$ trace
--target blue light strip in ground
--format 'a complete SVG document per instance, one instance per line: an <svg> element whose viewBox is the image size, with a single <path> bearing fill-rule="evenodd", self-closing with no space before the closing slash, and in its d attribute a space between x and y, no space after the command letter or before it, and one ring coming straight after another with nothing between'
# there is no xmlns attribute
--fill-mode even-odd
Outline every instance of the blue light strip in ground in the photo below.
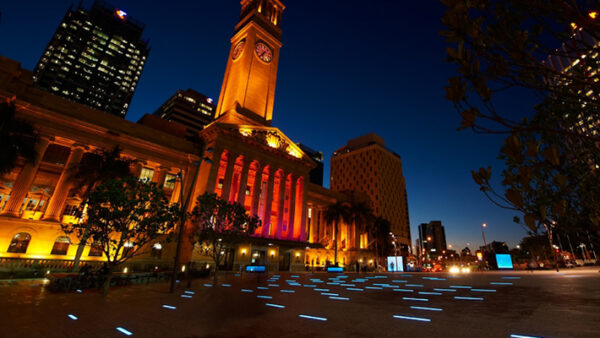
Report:
<svg viewBox="0 0 600 338"><path fill-rule="evenodd" d="M279 287L279 284L268 284L268 286L273 287Z"/></svg>
<svg viewBox="0 0 600 338"><path fill-rule="evenodd" d="M412 275L410 274L402 274L399 276L406 277L412 277Z"/></svg>
<svg viewBox="0 0 600 338"><path fill-rule="evenodd" d="M253 290L249 289L241 289L241 292L245 292L250 293L255 292Z"/></svg>
<svg viewBox="0 0 600 338"><path fill-rule="evenodd" d="M397 315L393 315L394 318L401 319L412 320L417 321L430 322L431 320L427 318L414 317L408 316Z"/></svg>
<svg viewBox="0 0 600 338"><path fill-rule="evenodd" d="M463 300L484 300L484 298L480 297L464 297L456 296L453 298Z"/></svg>
<svg viewBox="0 0 600 338"><path fill-rule="evenodd" d="M476 292L496 292L496 290L492 289L471 289L471 291Z"/></svg>
<svg viewBox="0 0 600 338"><path fill-rule="evenodd" d="M446 280L445 278L431 277L422 277L422 279L433 280L437 280L441 281Z"/></svg>
<svg viewBox="0 0 600 338"><path fill-rule="evenodd" d="M422 291L418 292L419 294L428 295L442 295L442 293L438 292L425 292Z"/></svg>
<svg viewBox="0 0 600 338"><path fill-rule="evenodd" d="M316 286L317 285L311 284L305 284L304 287L315 288Z"/></svg>
<svg viewBox="0 0 600 338"><path fill-rule="evenodd" d="M345 297L330 296L329 299L340 300L349 300L349 298Z"/></svg>
<svg viewBox="0 0 600 338"><path fill-rule="evenodd" d="M516 334L511 334L510 337L513 338L541 338L537 336L532 336Z"/></svg>
<svg viewBox="0 0 600 338"><path fill-rule="evenodd" d="M184 294L180 296L183 298L192 298L192 296L190 295Z"/></svg>
<svg viewBox="0 0 600 338"><path fill-rule="evenodd" d="M314 291L325 292L327 292L331 290L329 289L319 288L315 288Z"/></svg>
<svg viewBox="0 0 600 338"><path fill-rule="evenodd" d="M259 287L256 288L258 289L263 290L267 290L270 288L266 287L259 286Z"/></svg>
<svg viewBox="0 0 600 338"><path fill-rule="evenodd" d="M347 287L353 287L357 285L353 284L340 284L340 286Z"/></svg>
<svg viewBox="0 0 600 338"><path fill-rule="evenodd" d="M174 310L177 308L174 306L166 305L162 305L163 308L172 309L170 310Z"/></svg>
<svg viewBox="0 0 600 338"><path fill-rule="evenodd" d="M303 318L316 320L323 321L327 321L327 318L314 316L306 315L299 315L299 317Z"/></svg>
<svg viewBox="0 0 600 338"><path fill-rule="evenodd" d="M390 284L384 283L373 283L374 286L380 286L385 287L383 286L387 286Z"/></svg>
<svg viewBox="0 0 600 338"><path fill-rule="evenodd" d="M234 275L237 277L239 277L241 275L238 273Z"/></svg>
<svg viewBox="0 0 600 338"><path fill-rule="evenodd" d="M268 303L264 304L267 306L278 308L285 308L285 306L276 304Z"/></svg>
<svg viewBox="0 0 600 338"><path fill-rule="evenodd" d="M321 295L330 296L339 296L339 294L335 293L324 292L322 293L321 294Z"/></svg>
<svg viewBox="0 0 600 338"><path fill-rule="evenodd" d="M359 288L347 288L347 290L352 291L364 291L363 289Z"/></svg>
<svg viewBox="0 0 600 338"><path fill-rule="evenodd" d="M403 297L403 300L421 301L428 301L428 299L424 298L417 298L407 297Z"/></svg>
<svg viewBox="0 0 600 338"><path fill-rule="evenodd" d="M491 285L513 285L513 283L511 282L490 282Z"/></svg>
<svg viewBox="0 0 600 338"><path fill-rule="evenodd" d="M451 292L456 292L456 289L451 289L437 288L432 289L435 291Z"/></svg>
<svg viewBox="0 0 600 338"><path fill-rule="evenodd" d="M292 275L291 278L299 278L299 276L297 275Z"/></svg>
<svg viewBox="0 0 600 338"><path fill-rule="evenodd" d="M511 277L510 277L505 276L500 278L504 279L519 279L522 277Z"/></svg>
<svg viewBox="0 0 600 338"><path fill-rule="evenodd" d="M212 284L203 284L203 286L208 287L212 287Z"/></svg>
<svg viewBox="0 0 600 338"><path fill-rule="evenodd" d="M454 288L457 289L455 288L466 289L470 289L473 287L469 286L463 286L457 285L459 286L454 285L451 285L450 288Z"/></svg>
<svg viewBox="0 0 600 338"><path fill-rule="evenodd" d="M74 320L78 320L78 316L77 318L76 316L72 314L68 314L67 316L71 319Z"/></svg>
<svg viewBox="0 0 600 338"><path fill-rule="evenodd" d="M82 293L82 290L78 289L77 288L76 292L81 293Z"/></svg>
<svg viewBox="0 0 600 338"><path fill-rule="evenodd" d="M341 283L333 282L329 282L326 284L331 285L338 285Z"/></svg>
<svg viewBox="0 0 600 338"><path fill-rule="evenodd" d="M378 287L366 286L365 289L380 290L384 289L382 287Z"/></svg>
<svg viewBox="0 0 600 338"><path fill-rule="evenodd" d="M410 289L393 289L393 291L404 292L414 292L414 290Z"/></svg>
<svg viewBox="0 0 600 338"><path fill-rule="evenodd" d="M425 307L415 306L410 306L411 309L423 310L430 311L442 311L442 309L440 308Z"/></svg>
<svg viewBox="0 0 600 338"><path fill-rule="evenodd" d="M422 287L425 285L419 284L405 284L406 287Z"/></svg>
<svg viewBox="0 0 600 338"><path fill-rule="evenodd" d="M116 330L119 331L124 334L129 336L133 334L133 333L121 327L117 327Z"/></svg>
<svg viewBox="0 0 600 338"><path fill-rule="evenodd" d="M407 281L405 280L392 280L393 283L407 283Z"/></svg>
<svg viewBox="0 0 600 338"><path fill-rule="evenodd" d="M257 295L257 298L266 299L272 299L272 296L261 295Z"/></svg>
<svg viewBox="0 0 600 338"><path fill-rule="evenodd" d="M282 289L281 291L280 289L280 292L287 293L295 293L295 291L293 290L286 290Z"/></svg>
<svg viewBox="0 0 600 338"><path fill-rule="evenodd" d="M185 292L183 293L190 294L194 295L195 293L196 292L185 290L187 291L183 291Z"/></svg>

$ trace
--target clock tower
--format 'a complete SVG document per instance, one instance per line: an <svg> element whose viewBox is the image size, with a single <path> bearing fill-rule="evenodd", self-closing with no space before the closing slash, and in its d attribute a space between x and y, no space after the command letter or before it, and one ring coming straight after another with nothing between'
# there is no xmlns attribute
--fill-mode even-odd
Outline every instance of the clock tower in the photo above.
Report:
<svg viewBox="0 0 600 338"><path fill-rule="evenodd" d="M235 27L234 35L231 39L231 46L221 90L215 118L221 118L226 116L239 123L270 126L272 118L280 46L281 31L280 27L281 15L285 7L280 0L242 0L240 21Z"/></svg>

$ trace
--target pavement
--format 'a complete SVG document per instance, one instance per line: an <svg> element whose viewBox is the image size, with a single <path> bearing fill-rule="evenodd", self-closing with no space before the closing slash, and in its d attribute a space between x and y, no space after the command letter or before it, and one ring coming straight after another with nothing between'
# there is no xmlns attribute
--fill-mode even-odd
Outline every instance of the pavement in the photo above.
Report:
<svg viewBox="0 0 600 338"><path fill-rule="evenodd" d="M113 288L106 298L97 290L67 293L49 293L42 283L26 283L0 285L0 337L124 337L127 333L142 337L600 337L600 274L596 268L563 270L559 273L551 271L520 272L512 271L474 273L453 275L446 273L350 273L344 274L312 273L284 273L259 276L252 274L229 274L220 278L218 285L212 285L212 279L195 280L190 289L179 288L175 294L170 294L166 283Z"/></svg>

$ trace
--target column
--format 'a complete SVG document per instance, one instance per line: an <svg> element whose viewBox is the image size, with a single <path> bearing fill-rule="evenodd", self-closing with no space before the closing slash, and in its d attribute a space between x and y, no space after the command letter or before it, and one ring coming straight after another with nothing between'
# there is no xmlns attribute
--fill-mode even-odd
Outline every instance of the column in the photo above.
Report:
<svg viewBox="0 0 600 338"><path fill-rule="evenodd" d="M13 184L9 199L6 204L3 215L17 217L24 199L25 198L34 179L44 154L50 142L50 138L43 135L35 146L35 157L33 162L26 162L19 175Z"/></svg>
<svg viewBox="0 0 600 338"><path fill-rule="evenodd" d="M232 178L235 166L235 163L237 155L238 154L230 153L229 156L227 163L227 167L225 172L224 183L223 183L221 198L226 201L230 201L230 196L232 182Z"/></svg>
<svg viewBox="0 0 600 338"><path fill-rule="evenodd" d="M292 240L294 231L295 211L296 183L296 179L295 175L292 174L291 178L290 201L289 205L290 205L288 212L289 216L288 223L288 233L287 238L288 240Z"/></svg>
<svg viewBox="0 0 600 338"><path fill-rule="evenodd" d="M161 166L156 171L154 176L153 177L153 182L157 184L159 188L162 188L165 182L165 179L169 168Z"/></svg>
<svg viewBox="0 0 600 338"><path fill-rule="evenodd" d="M258 211L258 205L260 198L260 194L262 182L262 172L264 168L264 164L258 163L257 168L252 194L252 207L251 211L253 215L257 215Z"/></svg>
<svg viewBox="0 0 600 338"><path fill-rule="evenodd" d="M269 176L267 186L267 194L265 204L265 208L263 216L263 222L262 237L269 237L270 235L271 220L272 210L273 190L274 186L274 180L276 173L275 168L272 168L269 173Z"/></svg>
<svg viewBox="0 0 600 338"><path fill-rule="evenodd" d="M316 224L315 219L316 219L315 210L314 206L310 205L312 206L307 206L307 212L306 217L308 237L307 240L309 242L314 242L315 238L315 228ZM311 217L309 219L308 217L309 213Z"/></svg>
<svg viewBox="0 0 600 338"><path fill-rule="evenodd" d="M181 191L180 193L181 188L181 184L180 179L176 179L176 180L170 199L169 203L171 204L178 203L180 199L180 197ZM182 171L182 175L184 175L185 176L187 172L186 171Z"/></svg>
<svg viewBox="0 0 600 338"><path fill-rule="evenodd" d="M285 195L287 176L285 172L283 172L280 184L279 199L279 206L277 223L277 227L276 238L278 239L282 239L282 234L284 218L285 202Z"/></svg>
<svg viewBox="0 0 600 338"><path fill-rule="evenodd" d="M324 237L326 236L326 226L324 216L324 211L322 207L319 207L319 232L317 241L319 241Z"/></svg>
<svg viewBox="0 0 600 338"><path fill-rule="evenodd" d="M305 188L306 184L306 179L302 179L301 192L302 195L300 196L302 212L300 214L301 219L299 220L300 222L300 234L298 240L301 241L305 241L306 239L306 233L307 211L307 205Z"/></svg>
<svg viewBox="0 0 600 338"><path fill-rule="evenodd" d="M222 154L224 150L222 149L216 149L212 156L212 161L207 180L206 187L205 191L209 193L214 193L216 182L218 171L220 164Z"/></svg>
<svg viewBox="0 0 600 338"><path fill-rule="evenodd" d="M144 162L140 160L134 160L132 166L133 166L132 171L132 175L137 178L139 179L140 176L144 165Z"/></svg>
<svg viewBox="0 0 600 338"><path fill-rule="evenodd" d="M244 205L246 196L246 192L248 176L249 168L251 162L249 159L245 159L244 162L240 179L240 184L238 192L238 198L237 202L243 205Z"/></svg>
<svg viewBox="0 0 600 338"><path fill-rule="evenodd" d="M84 152L84 145L74 145L72 150L66 163L52 195L49 202L42 220L55 221L59 221L64 207L64 204L68 196L69 191L71 187L71 178L73 169L78 165Z"/></svg>

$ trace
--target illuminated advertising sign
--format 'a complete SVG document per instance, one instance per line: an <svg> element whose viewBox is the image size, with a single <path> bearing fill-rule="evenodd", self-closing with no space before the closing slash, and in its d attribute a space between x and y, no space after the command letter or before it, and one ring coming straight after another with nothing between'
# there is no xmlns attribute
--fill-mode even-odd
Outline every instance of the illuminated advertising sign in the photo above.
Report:
<svg viewBox="0 0 600 338"><path fill-rule="evenodd" d="M388 256L387 259L387 270L390 272L400 272L404 271L403 268L403 257L401 256Z"/></svg>
<svg viewBox="0 0 600 338"><path fill-rule="evenodd" d="M246 271L249 272L264 272L266 271L266 267L264 266L253 266L249 265L247 266L246 267Z"/></svg>

